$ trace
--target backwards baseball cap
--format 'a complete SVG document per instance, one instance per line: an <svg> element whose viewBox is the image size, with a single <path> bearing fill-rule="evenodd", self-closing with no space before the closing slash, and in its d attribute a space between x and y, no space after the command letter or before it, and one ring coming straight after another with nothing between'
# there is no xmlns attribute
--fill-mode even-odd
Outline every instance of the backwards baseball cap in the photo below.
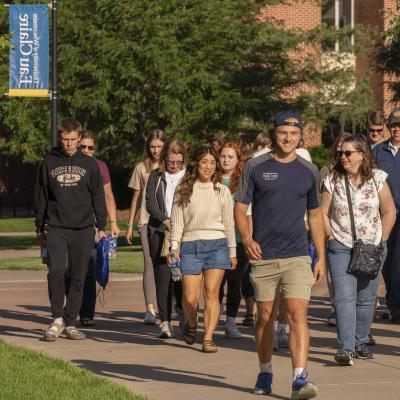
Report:
<svg viewBox="0 0 400 400"><path fill-rule="evenodd" d="M275 115L273 119L273 124L275 127L280 126L294 126L300 129L303 129L303 124L299 113L291 111L284 111ZM298 121L290 121L294 119Z"/></svg>
<svg viewBox="0 0 400 400"><path fill-rule="evenodd" d="M400 123L400 109L394 109L390 114L388 118L388 125L391 126L391 125L396 123Z"/></svg>

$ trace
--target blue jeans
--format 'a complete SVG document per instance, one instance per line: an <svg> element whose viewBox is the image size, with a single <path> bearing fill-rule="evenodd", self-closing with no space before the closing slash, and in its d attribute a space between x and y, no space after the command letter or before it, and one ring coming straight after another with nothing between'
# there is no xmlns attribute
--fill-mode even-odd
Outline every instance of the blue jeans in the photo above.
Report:
<svg viewBox="0 0 400 400"><path fill-rule="evenodd" d="M379 276L373 280L364 278L360 278L346 272L351 258L351 248L347 247L336 240L330 240L328 243L327 254L333 289L333 300L336 313L336 320L338 339L338 344L340 349L354 350L355 346L367 343L374 312L376 294L379 282Z"/></svg>

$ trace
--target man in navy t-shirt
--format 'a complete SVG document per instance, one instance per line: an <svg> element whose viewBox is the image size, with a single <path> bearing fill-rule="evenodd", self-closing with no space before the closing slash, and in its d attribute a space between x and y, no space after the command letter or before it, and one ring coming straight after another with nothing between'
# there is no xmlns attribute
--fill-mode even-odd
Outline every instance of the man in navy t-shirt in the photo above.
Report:
<svg viewBox="0 0 400 400"><path fill-rule="evenodd" d="M290 328L290 345L293 368L292 398L307 399L317 396L316 386L307 380L307 364L309 340L307 321L307 310L313 284L320 281L325 273L325 258L323 218L319 202L319 175L317 167L297 155L296 150L302 139L302 122L298 113L287 111L276 115L273 122L275 128L271 137L272 151L264 155L248 160L245 165L235 197L235 221L251 264L250 278L254 287L257 304L256 342L260 364L260 370L254 391L255 394L269 394L272 390L272 351L274 332L274 324L278 302L274 302L278 289L285 302ZM304 218L306 210L313 240L319 259L312 273L307 243L307 235ZM250 202L252 206L253 225L249 224L246 214Z"/></svg>

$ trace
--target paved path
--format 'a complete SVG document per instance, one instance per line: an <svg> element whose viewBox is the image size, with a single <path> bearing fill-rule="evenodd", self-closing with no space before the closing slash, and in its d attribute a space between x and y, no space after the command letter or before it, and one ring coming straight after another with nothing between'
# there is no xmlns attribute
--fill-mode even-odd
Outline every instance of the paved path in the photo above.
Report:
<svg viewBox="0 0 400 400"><path fill-rule="evenodd" d="M60 337L55 343L47 343L39 340L43 330L50 322L45 272L0 271L0 338L60 357L124 385L132 390L146 395L155 400L189 400L254 399L249 390L254 383L258 368L251 328L240 328L244 335L242 340L224 340L222 329L217 330L216 341L220 351L216 354L204 354L200 352L202 329L194 347L186 346L180 338L164 341L157 338L158 326L145 326L142 322L143 301L141 276L125 274L114 274L106 291L105 306L98 305L97 328L85 330L89 339L81 342L72 342ZM375 323L372 331L378 342L375 361L356 360L354 367L339 367L332 361L335 350L335 330L326 325L323 318L327 313L326 286L320 285L314 289L315 296L310 308L311 343L309 368L311 379L317 383L320 391L319 399L326 400L398 400L400 391L400 327L385 323ZM280 350L274 357L274 392L271 399L287 399L290 394L291 368L288 351Z"/></svg>
<svg viewBox="0 0 400 400"><path fill-rule="evenodd" d="M38 257L39 259L40 251L39 246L37 249L27 250L0 250L0 259L4 259L23 258Z"/></svg>

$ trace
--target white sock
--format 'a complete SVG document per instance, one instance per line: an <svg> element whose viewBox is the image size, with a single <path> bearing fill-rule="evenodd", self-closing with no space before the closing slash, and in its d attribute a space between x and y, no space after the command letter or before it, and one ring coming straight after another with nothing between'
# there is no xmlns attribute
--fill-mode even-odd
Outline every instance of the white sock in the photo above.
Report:
<svg viewBox="0 0 400 400"><path fill-rule="evenodd" d="M272 373L272 362L267 362L265 363L260 363L260 373Z"/></svg>
<svg viewBox="0 0 400 400"><path fill-rule="evenodd" d="M226 320L228 324L235 324L235 318L233 317L228 317L228 315Z"/></svg>
<svg viewBox="0 0 400 400"><path fill-rule="evenodd" d="M302 373L305 369L306 368L297 367L299 368L295 368L293 371L293 382L297 377L298 375L302 374Z"/></svg>
<svg viewBox="0 0 400 400"><path fill-rule="evenodd" d="M63 325L63 318L61 317L57 318L56 319L55 317L54 322L60 325Z"/></svg>

